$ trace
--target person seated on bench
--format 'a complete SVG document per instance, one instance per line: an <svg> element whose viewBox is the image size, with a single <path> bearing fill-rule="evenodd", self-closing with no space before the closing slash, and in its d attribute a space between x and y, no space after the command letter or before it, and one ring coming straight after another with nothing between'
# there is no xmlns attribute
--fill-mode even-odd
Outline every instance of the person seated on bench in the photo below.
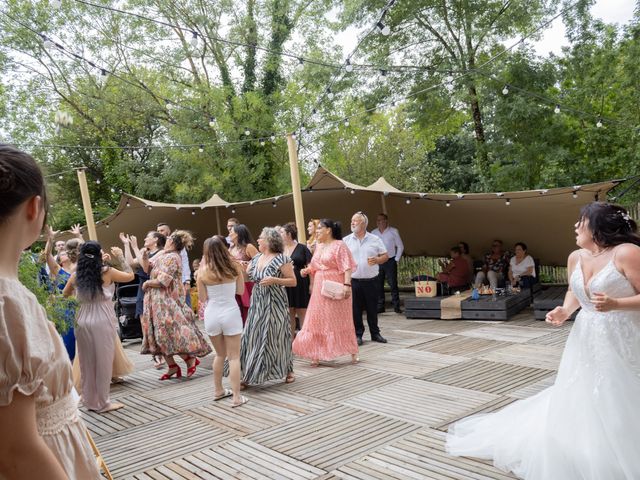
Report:
<svg viewBox="0 0 640 480"><path fill-rule="evenodd" d="M466 288L469 284L470 272L469 263L462 256L462 252L459 246L455 246L450 249L451 260L445 264L443 264L443 271L437 274L437 280L448 285L448 288L457 290Z"/></svg>
<svg viewBox="0 0 640 480"><path fill-rule="evenodd" d="M530 289L536 281L535 263L533 258L527 254L527 245L521 241L515 244L514 250L515 254L510 260L510 264L508 274L509 280L512 286L519 286L522 288Z"/></svg>
<svg viewBox="0 0 640 480"><path fill-rule="evenodd" d="M493 241L491 251L484 255L484 263L481 271L478 272L475 278L475 284L478 285L484 284L488 282L494 291L498 286L499 282L503 281L508 268L510 256L509 253L503 250L503 242L497 239Z"/></svg>
<svg viewBox="0 0 640 480"><path fill-rule="evenodd" d="M468 243L463 241L458 242L458 246L461 250L462 254L461 257L465 259L469 265L469 284L473 283L474 277L474 261L470 254L470 249Z"/></svg>

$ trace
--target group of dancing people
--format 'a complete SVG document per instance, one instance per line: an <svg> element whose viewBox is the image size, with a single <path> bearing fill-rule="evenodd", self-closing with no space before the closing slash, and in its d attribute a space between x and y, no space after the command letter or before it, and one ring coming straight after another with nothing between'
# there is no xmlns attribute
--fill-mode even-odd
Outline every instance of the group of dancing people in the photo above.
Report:
<svg viewBox="0 0 640 480"><path fill-rule="evenodd" d="M584 207L575 226L578 249L568 257L570 286L563 305L548 313L546 321L558 327L581 308L567 341L554 384L529 398L512 403L496 413L473 415L452 425L445 443L448 453L490 459L497 465L526 479L640 479L640 420L635 410L640 393L640 241L636 223L621 206L596 201ZM233 407L246 403L240 388L274 379L293 381L292 352L310 359L314 363L346 355L357 362L359 331L353 313L356 305L368 311L366 287L374 266L386 261L386 251L366 236L366 216L358 212L351 221L353 234L342 241L339 223L321 219L312 258L297 270L292 260L293 245L276 227L263 228L251 259L237 261L225 237L215 236L205 240L203 258L196 279L204 311L205 329L217 353L214 362L215 400L232 397ZM3 478L96 479L101 477L73 393L72 366L62 339L33 294L17 278L23 252L37 240L46 222L48 204L43 176L33 157L10 146L0 145L0 233L6 244L0 256L0 474ZM150 233L139 255L139 266L149 274L143 282L143 352L163 356L169 368L163 378L179 377L180 370L173 357L180 356L187 365L187 376L194 374L199 358L210 352L210 346L196 325L194 314L187 304L179 253L193 241L188 232L176 231L162 238ZM79 302L75 332L82 371L82 400L102 412L112 407L101 385L111 381L111 368L100 369L114 360L115 350L111 297L114 283L131 281L134 274L107 265L109 258L96 241L81 242L75 268L63 260L68 277L62 292L76 295ZM292 341L291 314L286 288L298 288L298 280L312 277L313 284L301 329ZM246 282L254 282L243 328L241 306ZM231 390L224 390L221 379L227 370L231 378Z"/></svg>

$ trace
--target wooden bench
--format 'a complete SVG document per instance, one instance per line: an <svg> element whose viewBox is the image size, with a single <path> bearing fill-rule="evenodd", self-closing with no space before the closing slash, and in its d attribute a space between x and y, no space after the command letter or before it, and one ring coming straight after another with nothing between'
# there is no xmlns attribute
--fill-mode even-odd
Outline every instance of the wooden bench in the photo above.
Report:
<svg viewBox="0 0 640 480"><path fill-rule="evenodd" d="M563 304L568 287L564 286L545 287L542 291L538 292L534 298L533 306L534 310L534 317L538 320L545 320L546 313ZM571 320L575 320L578 310L572 315Z"/></svg>
<svg viewBox="0 0 640 480"><path fill-rule="evenodd" d="M528 306L531 301L531 294L529 290L524 290L518 294L506 296L497 296L494 301L492 295L481 295L477 301L470 298L461 302L462 314L462 318L468 320L507 320Z"/></svg>
<svg viewBox="0 0 640 480"><path fill-rule="evenodd" d="M416 318L420 319L424 318L435 319L440 319L441 315L440 301L449 297L443 296L437 296L435 297L418 297L406 298L404 302L405 314L406 318Z"/></svg>

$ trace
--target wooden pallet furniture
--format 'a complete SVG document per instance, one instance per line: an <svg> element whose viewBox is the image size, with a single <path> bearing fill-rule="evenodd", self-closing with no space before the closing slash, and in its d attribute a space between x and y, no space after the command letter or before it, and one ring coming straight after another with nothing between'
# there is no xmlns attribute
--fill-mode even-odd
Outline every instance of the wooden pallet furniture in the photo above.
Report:
<svg viewBox="0 0 640 480"><path fill-rule="evenodd" d="M568 287L566 286L551 286L553 287L548 287L538 292L534 298L533 306L534 310L534 318L538 320L544 320L547 313L557 307L562 306ZM572 315L571 320L575 320L578 310Z"/></svg>
<svg viewBox="0 0 640 480"><path fill-rule="evenodd" d="M438 296L434 297L420 297L406 298L404 302L405 314L406 318L411 319L440 319L441 315L441 311L440 304L443 299L448 298L447 296Z"/></svg>
<svg viewBox="0 0 640 480"><path fill-rule="evenodd" d="M481 295L477 301L470 298L461 302L462 312L462 318L466 320L507 320L527 307L531 302L531 292L528 290L524 290L516 294L505 296L498 296L494 299L492 295Z"/></svg>

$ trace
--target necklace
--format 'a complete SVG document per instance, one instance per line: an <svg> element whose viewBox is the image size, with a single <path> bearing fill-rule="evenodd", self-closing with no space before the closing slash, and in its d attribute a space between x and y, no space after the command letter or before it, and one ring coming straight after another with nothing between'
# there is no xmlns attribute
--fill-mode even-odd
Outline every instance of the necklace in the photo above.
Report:
<svg viewBox="0 0 640 480"><path fill-rule="evenodd" d="M595 254L588 250L587 250L590 255L590 256L594 258L602 255L610 250L610 249L611 248L607 247L596 253Z"/></svg>

